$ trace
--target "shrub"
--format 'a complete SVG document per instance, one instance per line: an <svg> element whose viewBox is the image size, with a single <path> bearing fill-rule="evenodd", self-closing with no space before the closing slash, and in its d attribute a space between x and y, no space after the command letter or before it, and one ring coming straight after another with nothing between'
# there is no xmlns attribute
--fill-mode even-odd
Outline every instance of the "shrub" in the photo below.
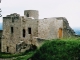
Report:
<svg viewBox="0 0 80 60"><path fill-rule="evenodd" d="M31 58L33 60L80 60L80 40L79 39L77 40L61 40L57 39L59 40L49 41L42 45L42 47L38 50L37 51Z"/></svg>

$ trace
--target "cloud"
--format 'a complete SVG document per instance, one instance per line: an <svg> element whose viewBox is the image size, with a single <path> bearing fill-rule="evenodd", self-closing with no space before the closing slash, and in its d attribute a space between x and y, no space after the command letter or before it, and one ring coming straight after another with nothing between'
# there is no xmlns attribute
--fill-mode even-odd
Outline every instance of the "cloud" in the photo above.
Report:
<svg viewBox="0 0 80 60"><path fill-rule="evenodd" d="M21 15L24 15L24 10L34 9L35 10L39 10L40 16L40 18L44 18L47 17L45 18L50 17L59 17L57 16L62 17L66 17L67 18L69 22L71 27L73 27L80 26L80 22L79 24L80 20L79 22L80 18L80 0L2 0L1 6L0 6L2 10L2 15L4 16L8 15L12 13L17 13Z"/></svg>

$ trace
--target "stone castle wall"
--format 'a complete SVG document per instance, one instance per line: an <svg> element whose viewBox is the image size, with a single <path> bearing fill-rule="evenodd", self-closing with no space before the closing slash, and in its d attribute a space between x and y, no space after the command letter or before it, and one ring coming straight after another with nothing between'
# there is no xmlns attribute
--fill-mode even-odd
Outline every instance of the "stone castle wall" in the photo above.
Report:
<svg viewBox="0 0 80 60"><path fill-rule="evenodd" d="M28 45L33 44L35 45L38 46L40 45L38 44L42 45L39 43L42 43L42 40L59 39L58 38L68 37L72 36L74 31L70 30L72 29L70 28L68 23L66 19L62 17L56 17L50 18L38 19L38 11L34 10L25 10L24 12L24 16L20 16L20 15L16 13L9 15L8 15L5 17L3 17L3 35L1 41L2 45L1 46L1 51L4 52L14 53L22 51L25 51L26 47L27 49L31 46ZM69 28L69 31L66 29ZM40 39L41 41L41 42L39 41Z"/></svg>

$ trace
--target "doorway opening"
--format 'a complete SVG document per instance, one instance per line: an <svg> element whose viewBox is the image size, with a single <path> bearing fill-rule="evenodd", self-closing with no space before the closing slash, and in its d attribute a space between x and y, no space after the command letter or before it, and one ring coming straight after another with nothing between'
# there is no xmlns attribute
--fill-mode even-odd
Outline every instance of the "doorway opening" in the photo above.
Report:
<svg viewBox="0 0 80 60"><path fill-rule="evenodd" d="M59 30L58 35L59 33L59 38L62 38L62 28L59 28Z"/></svg>

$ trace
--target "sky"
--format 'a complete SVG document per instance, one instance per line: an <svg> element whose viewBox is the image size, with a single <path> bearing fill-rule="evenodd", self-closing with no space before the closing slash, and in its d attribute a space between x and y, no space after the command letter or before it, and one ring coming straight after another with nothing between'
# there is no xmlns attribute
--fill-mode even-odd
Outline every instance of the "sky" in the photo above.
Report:
<svg viewBox="0 0 80 60"><path fill-rule="evenodd" d="M1 11L2 17L1 16L0 18L0 23L4 22L3 21L2 16L3 17L6 17L4 16L8 15L12 13L17 13L21 15L22 17L24 14L24 10L38 10L39 12L39 17L40 19L44 18L57 17L64 17L68 20L69 24L72 28L79 27L80 29L80 0L2 0L0 4L0 7L2 11L2 13Z"/></svg>

